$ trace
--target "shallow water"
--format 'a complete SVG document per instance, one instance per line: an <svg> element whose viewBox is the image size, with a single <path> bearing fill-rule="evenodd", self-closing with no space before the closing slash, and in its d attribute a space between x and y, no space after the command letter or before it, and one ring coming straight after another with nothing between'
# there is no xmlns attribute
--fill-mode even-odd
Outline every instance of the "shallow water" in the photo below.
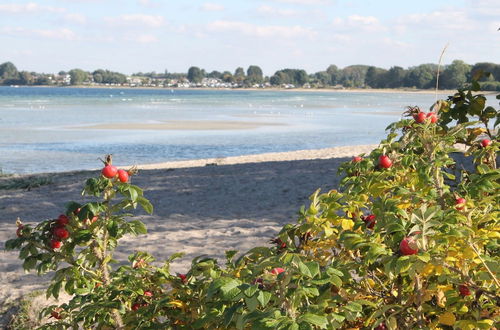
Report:
<svg viewBox="0 0 500 330"><path fill-rule="evenodd" d="M398 93L368 93L277 91L201 90L93 88L72 88L0 87L0 167L4 172L15 173L53 172L97 168L100 164L97 158L112 152L116 164L135 164L205 158L219 158L242 155L376 143L385 136L385 129L389 123L399 119L406 105L419 105L425 110L435 101L434 94ZM177 129L94 129L94 125L133 124L154 124L158 127L171 120L189 124ZM193 129L198 123L207 121L232 122L231 129ZM242 128L237 126L239 122L254 123L256 127Z"/></svg>

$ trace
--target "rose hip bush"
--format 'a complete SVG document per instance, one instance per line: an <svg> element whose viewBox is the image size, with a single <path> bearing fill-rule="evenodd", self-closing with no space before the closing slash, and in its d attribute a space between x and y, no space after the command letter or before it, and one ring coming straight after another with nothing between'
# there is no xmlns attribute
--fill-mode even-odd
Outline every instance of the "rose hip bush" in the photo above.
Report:
<svg viewBox="0 0 500 330"><path fill-rule="evenodd" d="M500 171L495 167L500 144L493 130L500 122L500 112L492 107L486 107L485 96L473 93L478 84L474 82L471 87L433 105L427 114L417 107L409 107L405 119L390 125L388 137L371 154L358 156L338 169L343 176L339 190L313 193L309 207L300 209L298 223L285 225L270 246L256 247L242 254L227 250L225 265L210 257L195 258L190 269L184 274L171 274L168 264L181 255L174 255L158 267L150 254L139 252L129 257L129 263L116 266L111 253L125 234L143 234L145 226L122 212L140 206L150 213L153 207L144 197L141 189L129 183L129 174L123 175L107 161L101 177L88 180L83 192L100 199L82 205L72 202L58 219L44 221L35 227L19 225L16 238L5 243L8 249L18 249L25 269L56 272L46 294L57 297L61 289L73 296L69 303L45 308L43 315L52 317L48 329L88 327L104 328L199 329L490 329L495 327L499 317L499 239ZM466 156L473 160L473 169L462 168L453 157L457 142L467 147Z"/></svg>

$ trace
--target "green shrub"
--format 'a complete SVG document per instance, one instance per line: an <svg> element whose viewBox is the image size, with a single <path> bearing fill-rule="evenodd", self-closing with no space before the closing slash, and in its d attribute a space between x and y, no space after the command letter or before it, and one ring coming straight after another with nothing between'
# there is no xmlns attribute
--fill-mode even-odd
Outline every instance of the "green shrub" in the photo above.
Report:
<svg viewBox="0 0 500 330"><path fill-rule="evenodd" d="M35 269L40 273L55 271L46 295L57 297L61 289L74 296L70 303L45 308L44 315L52 314L54 322L44 327L50 329L74 327L172 329L344 329L351 328L402 329L428 328L491 329L498 318L498 290L500 175L496 165L500 144L492 129L499 124L500 111L485 106L485 98L469 89L460 91L445 101L434 104L430 115L423 115L418 107L408 107L407 118L390 125L388 137L368 155L362 155L342 165L339 171L344 176L338 190L312 194L310 206L301 208L297 223L284 226L270 247L256 247L240 255L235 251L226 252L226 264L221 266L214 258L196 257L186 274L172 274L169 269L170 262L181 255L174 255L160 267L153 266L153 257L143 252L130 256L128 265L111 267L112 253L120 238L127 234L143 234L146 228L139 220L127 220L125 211L141 206L150 213L153 207L144 197L141 189L115 177L88 179L84 192L97 200L83 205L71 202L64 213L69 221L57 219L44 221L34 228L19 225L18 238L6 242L7 249L19 249L25 270ZM465 144L475 166L469 171L459 169L453 157L457 143ZM52 245L53 239L62 241L62 247ZM62 231L55 229L64 227L69 236Z"/></svg>

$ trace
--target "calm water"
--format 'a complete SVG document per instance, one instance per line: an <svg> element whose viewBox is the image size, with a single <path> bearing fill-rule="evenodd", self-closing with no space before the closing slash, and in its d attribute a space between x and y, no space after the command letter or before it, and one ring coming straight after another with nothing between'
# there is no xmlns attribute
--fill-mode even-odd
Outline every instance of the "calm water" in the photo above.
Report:
<svg viewBox="0 0 500 330"><path fill-rule="evenodd" d="M49 172L97 168L100 164L97 158L111 152L117 164L135 164L252 154L322 148L346 145L371 144L376 143L385 136L385 126L398 119L405 106L418 105L426 110L434 101L434 95L403 93L366 93L269 91L163 90L106 88L99 89L63 88L0 87L0 168L5 172L26 173ZM94 129L89 127L98 124L167 122L171 120L182 121L218 121L259 122L267 125L251 129L219 130L120 130Z"/></svg>

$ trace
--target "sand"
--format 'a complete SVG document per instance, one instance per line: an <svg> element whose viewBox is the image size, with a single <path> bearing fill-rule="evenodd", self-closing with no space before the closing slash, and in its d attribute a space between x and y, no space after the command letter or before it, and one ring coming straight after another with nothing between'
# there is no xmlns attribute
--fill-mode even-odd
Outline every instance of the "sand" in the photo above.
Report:
<svg viewBox="0 0 500 330"><path fill-rule="evenodd" d="M235 121L189 120L173 120L168 122L146 123L122 123L102 124L86 126L82 126L86 129L125 130L231 130L254 129L266 126L283 126L283 124L277 123L239 121ZM81 126L71 127L80 129L83 127Z"/></svg>
<svg viewBox="0 0 500 330"><path fill-rule="evenodd" d="M143 250L151 253L161 261L176 252L183 252L187 255L173 264L172 271L184 272L188 267L192 258L203 253L220 259L226 250L245 251L255 246L267 244L284 224L296 222L297 212L302 205L307 205L309 196L319 187L324 191L338 187L339 178L336 173L339 165L353 156L362 153L368 153L375 145L267 154L143 165L139 166L139 174L133 177L133 183L145 189L145 195L155 207L153 215L135 212L148 228L148 235L125 238L115 257L119 260L126 260L127 256L137 250ZM5 241L15 236L16 227L15 221L18 216L26 223L35 223L41 220L55 218L64 210L65 203L71 201L86 202L80 193L86 178L99 175L99 171L80 171L45 175L52 176L52 184L29 190L0 190L0 244L4 246ZM49 276L39 277L34 274L24 274L17 251L2 251L0 262L0 307L33 291L46 288Z"/></svg>

